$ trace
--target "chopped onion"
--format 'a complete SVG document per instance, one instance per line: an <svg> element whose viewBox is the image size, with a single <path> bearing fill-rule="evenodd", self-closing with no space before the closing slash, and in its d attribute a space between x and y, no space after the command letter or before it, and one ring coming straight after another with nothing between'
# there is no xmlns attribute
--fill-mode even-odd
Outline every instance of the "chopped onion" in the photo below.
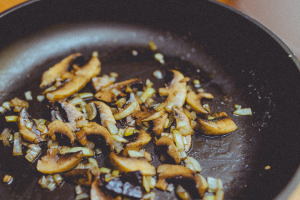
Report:
<svg viewBox="0 0 300 200"><path fill-rule="evenodd" d="M5 116L6 121L9 122L16 122L18 120L18 116Z"/></svg>
<svg viewBox="0 0 300 200"><path fill-rule="evenodd" d="M133 150L128 150L128 155L131 157L135 157L136 158L140 157L144 157L144 154L141 153L137 151Z"/></svg>
<svg viewBox="0 0 300 200"><path fill-rule="evenodd" d="M100 169L101 174L102 173L110 173L111 171L111 169L110 168L102 167Z"/></svg>
<svg viewBox="0 0 300 200"><path fill-rule="evenodd" d="M97 110L95 104L93 102L89 102L91 103L86 104L85 108L86 112L87 115L89 120L93 120L96 116L97 114Z"/></svg>
<svg viewBox="0 0 300 200"><path fill-rule="evenodd" d="M33 126L33 122L32 121L28 119L26 122L26 125L25 125L27 129L32 130Z"/></svg>
<svg viewBox="0 0 300 200"><path fill-rule="evenodd" d="M149 96L150 98L154 93L155 95L156 90L153 88L147 88L142 94L140 97L141 100L144 104L146 100Z"/></svg>
<svg viewBox="0 0 300 200"><path fill-rule="evenodd" d="M217 179L211 177L207 177L208 188L208 192L212 192L212 193L216 192L217 188Z"/></svg>
<svg viewBox="0 0 300 200"><path fill-rule="evenodd" d="M3 182L7 184L11 184L13 180L13 177L9 175L5 175L3 179Z"/></svg>
<svg viewBox="0 0 300 200"><path fill-rule="evenodd" d="M22 155L22 147L21 138L21 134L19 132L15 132L14 135L14 141L13 152L13 156L17 156Z"/></svg>
<svg viewBox="0 0 300 200"><path fill-rule="evenodd" d="M156 53L154 56L154 58L162 64L164 64L165 63L163 54L159 53Z"/></svg>
<svg viewBox="0 0 300 200"><path fill-rule="evenodd" d="M162 79L163 77L162 72L160 70L156 70L153 72L153 76L158 79Z"/></svg>
<svg viewBox="0 0 300 200"><path fill-rule="evenodd" d="M93 93L79 93L78 96L83 99L86 98L90 98L94 96Z"/></svg>
<svg viewBox="0 0 300 200"><path fill-rule="evenodd" d="M42 176L39 180L38 182L42 188L47 188L47 187L49 183L48 179L44 176Z"/></svg>
<svg viewBox="0 0 300 200"><path fill-rule="evenodd" d="M233 112L233 114L238 115L252 115L252 111L251 108L244 108L236 110Z"/></svg>
<svg viewBox="0 0 300 200"><path fill-rule="evenodd" d="M155 192L151 192L146 194L145 194L142 199L143 200L155 200L156 193Z"/></svg>
<svg viewBox="0 0 300 200"><path fill-rule="evenodd" d="M43 95L38 95L37 98L38 101L41 102L45 99L45 96Z"/></svg>
<svg viewBox="0 0 300 200"><path fill-rule="evenodd" d="M96 144L90 141L86 141L88 142L86 143L85 148L92 149L90 150L94 149L95 145Z"/></svg>
<svg viewBox="0 0 300 200"><path fill-rule="evenodd" d="M29 162L33 162L37 156L41 153L41 149L38 144L30 144L29 146L28 144L29 150L27 151L27 155L26 153L25 157Z"/></svg>
<svg viewBox="0 0 300 200"><path fill-rule="evenodd" d="M90 149L83 147L71 147L73 148L69 148L68 151L67 149L65 153L69 153L74 152L82 151L84 157L85 156L94 156L95 152Z"/></svg>
<svg viewBox="0 0 300 200"><path fill-rule="evenodd" d="M195 158L188 156L187 157L184 161L186 164L187 166L189 163L189 166L192 165L192 168L188 167L191 169L196 172L201 172L202 170L202 168L199 163Z"/></svg>
<svg viewBox="0 0 300 200"><path fill-rule="evenodd" d="M184 150L184 145L182 135L178 132L180 131L174 130L173 132L174 140L176 145L179 150Z"/></svg>
<svg viewBox="0 0 300 200"><path fill-rule="evenodd" d="M117 127L114 123L107 120L106 119L105 124L108 130L111 134L118 134L118 132L119 132Z"/></svg>
<svg viewBox="0 0 300 200"><path fill-rule="evenodd" d="M224 191L222 190L217 190L215 195L215 199L213 200L224 200Z"/></svg>
<svg viewBox="0 0 300 200"><path fill-rule="evenodd" d="M193 80L193 83L196 88L199 88L201 85L199 80L198 79L194 79L196 80Z"/></svg>
<svg viewBox="0 0 300 200"><path fill-rule="evenodd" d="M134 101L132 102L125 108L121 111L115 114L114 115L115 119L118 120L122 119L126 117L132 113L133 113L135 109L138 105L138 103Z"/></svg>
<svg viewBox="0 0 300 200"><path fill-rule="evenodd" d="M190 196L188 192L180 185L178 185L176 189L176 193L181 199L186 200L190 199Z"/></svg>
<svg viewBox="0 0 300 200"><path fill-rule="evenodd" d="M129 141L118 135L112 135L112 137L115 141L124 143L128 143Z"/></svg>
<svg viewBox="0 0 300 200"><path fill-rule="evenodd" d="M81 185L76 185L75 188L75 193L78 195L83 193Z"/></svg>
<svg viewBox="0 0 300 200"><path fill-rule="evenodd" d="M79 97L76 97L71 100L67 102L71 104L74 106L79 105L83 102L83 99Z"/></svg>
<svg viewBox="0 0 300 200"><path fill-rule="evenodd" d="M154 41L150 40L148 43L149 48L153 51L156 51L157 50L157 46Z"/></svg>
<svg viewBox="0 0 300 200"><path fill-rule="evenodd" d="M119 75L118 73L114 72L110 72L109 75L111 77L117 78Z"/></svg>
<svg viewBox="0 0 300 200"><path fill-rule="evenodd" d="M9 128L4 128L0 136L0 140L4 141L3 142L3 145L6 146L10 145L9 144L9 140L10 136L12 130Z"/></svg>
<svg viewBox="0 0 300 200"><path fill-rule="evenodd" d="M59 174L55 174L54 176L53 174L53 178L56 183L56 184L61 185L63 181L63 177Z"/></svg>
<svg viewBox="0 0 300 200"><path fill-rule="evenodd" d="M168 185L168 186L166 190L170 192L174 191L175 186L171 183L169 184Z"/></svg>
<svg viewBox="0 0 300 200"><path fill-rule="evenodd" d="M24 93L26 101L27 100L33 100L31 93L31 91L28 91Z"/></svg>
<svg viewBox="0 0 300 200"><path fill-rule="evenodd" d="M2 105L2 107L8 110L9 110L11 106L10 102L3 102Z"/></svg>

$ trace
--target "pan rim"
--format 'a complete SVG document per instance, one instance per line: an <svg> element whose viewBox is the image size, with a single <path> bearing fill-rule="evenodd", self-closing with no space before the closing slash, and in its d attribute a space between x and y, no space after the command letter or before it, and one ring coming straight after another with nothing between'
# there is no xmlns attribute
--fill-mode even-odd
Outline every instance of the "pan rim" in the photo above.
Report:
<svg viewBox="0 0 300 200"><path fill-rule="evenodd" d="M293 52L276 34L259 22L242 12L230 6L220 2L216 0L206 0L209 2L225 8L235 13L249 21L258 27L265 32L275 40L284 50L292 60L300 72L300 61ZM282 191L276 196L274 200L283 200L288 198L295 190L298 185L300 185L300 165L291 179ZM29 0L25 2L11 8L1 13L0 14L0 20L3 20L3 18L13 12L15 12L25 7L40 1L42 0Z"/></svg>

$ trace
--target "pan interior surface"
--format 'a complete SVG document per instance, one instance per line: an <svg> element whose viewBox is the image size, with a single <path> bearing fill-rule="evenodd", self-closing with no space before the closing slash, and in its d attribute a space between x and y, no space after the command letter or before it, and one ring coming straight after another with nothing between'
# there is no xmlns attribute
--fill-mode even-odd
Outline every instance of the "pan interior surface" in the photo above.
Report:
<svg viewBox="0 0 300 200"><path fill-rule="evenodd" d="M87 58L97 49L102 66L101 75L114 71L120 74L117 81L138 77L145 82L148 77L157 89L164 86L164 80L158 80L151 75L154 70L159 69L164 73L169 69L177 69L183 72L186 77L201 79L201 88L215 96L214 100L208 102L214 112L225 111L236 123L239 129L231 134L221 137L208 137L198 133L193 134L193 147L189 154L200 162L203 169L202 175L221 179L224 185L225 199L273 199L284 187L294 174L299 164L299 155L293 152L299 152L299 135L295 134L299 128L299 91L300 79L299 72L289 55L267 34L244 19L212 3L200 1L194 5L189 3L184 9L189 9L190 15L182 11L174 15L181 5L176 5L166 13L149 2L144 5L133 4L132 7L121 5L115 7L105 1L101 2L107 6L96 13L88 2L85 6L80 0L69 10L68 17L59 9L51 15L58 1L37 2L23 11L29 12L44 8L53 20L41 17L36 25L22 26L27 31L26 36L16 41L16 35L9 39L9 45L2 48L0 52L1 71L0 98L2 102L17 96L22 97L25 91L32 91L34 97L43 92L38 87L42 73L68 55L75 52L80 52ZM0 177L11 173L15 180L11 185L0 185L1 199L75 199L74 185L68 182L53 192L49 192L40 188L37 182L41 176L35 169L36 161L29 165L24 158L12 158L11 149L1 146L0 163ZM253 112L253 116L233 116L234 104L250 107ZM164 55L165 65L154 59L155 52L151 51L147 44L152 39L158 46L158 52ZM36 118L44 118L45 108L36 103L37 107L30 107L28 112ZM138 7L147 11L141 17L135 12L122 19L121 14ZM155 190L159 199L175 199L175 193L168 193ZM145 149L154 155L154 146L150 143ZM105 165L105 155L96 158L100 164ZM162 17L174 14L173 23ZM162 163L155 158L152 165L157 166ZM2 116L0 130L4 129L4 117ZM111 12L111 21L103 14ZM203 8L214 10L215 16ZM89 8L94 12L87 16L86 12ZM186 20L189 26L182 25L181 20ZM21 35L21 30L10 29ZM138 51L138 55L133 55L132 50ZM271 166L271 170L265 170L265 166ZM150 14L156 10L156 17ZM7 34L2 29L1 36ZM222 20L215 15L222 15ZM155 22L157 16L161 21ZM63 8L68 3L62 3ZM196 16L193 20L190 16Z"/></svg>

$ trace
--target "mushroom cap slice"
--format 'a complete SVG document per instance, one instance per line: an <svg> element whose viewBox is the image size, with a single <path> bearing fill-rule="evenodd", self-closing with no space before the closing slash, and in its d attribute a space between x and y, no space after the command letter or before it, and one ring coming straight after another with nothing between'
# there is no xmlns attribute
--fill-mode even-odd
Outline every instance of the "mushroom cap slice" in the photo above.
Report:
<svg viewBox="0 0 300 200"><path fill-rule="evenodd" d="M107 129L100 125L95 122L90 122L85 126L82 129L76 133L76 136L79 141L83 146L86 145L87 141L86 136L89 135L101 135L105 140L107 145L111 147L109 148L112 150L114 150L114 144L113 139L111 136L111 135Z"/></svg>
<svg viewBox="0 0 300 200"><path fill-rule="evenodd" d="M156 146L166 146L167 148L167 152L170 157L172 157L176 164L180 164L181 160L180 152L179 151L172 139L167 136L163 136L158 140L156 142Z"/></svg>
<svg viewBox="0 0 300 200"><path fill-rule="evenodd" d="M103 88L93 96L98 99L107 102L113 102L117 100L117 96L113 93L112 94L111 90L115 89L121 92L127 85L140 84L142 85L142 83L141 79L136 78L132 79L131 79L124 81L113 84L107 87Z"/></svg>
<svg viewBox="0 0 300 200"><path fill-rule="evenodd" d="M102 185L100 178L100 173L96 175L94 180L91 185L90 194L90 196L91 200L119 200L123 199L119 196L115 198L112 197L108 194L110 193L104 193L99 186Z"/></svg>
<svg viewBox="0 0 300 200"><path fill-rule="evenodd" d="M40 85L40 88L47 86L53 83L56 79L61 77L64 73L68 71L69 67L73 61L81 55L80 53L75 53L68 56L43 73L42 77L42 81Z"/></svg>
<svg viewBox="0 0 300 200"><path fill-rule="evenodd" d="M168 119L168 114L166 113L164 114L160 117L156 119L153 120L153 128L152 130L155 134L157 136L162 135L160 134L164 131L165 125Z"/></svg>
<svg viewBox="0 0 300 200"><path fill-rule="evenodd" d="M183 74L176 70L170 70L168 71L173 73L173 78L169 85L167 89L165 88L160 88L159 91L160 95L164 95L167 94L168 96L166 100L167 104L166 103L165 109L169 112L171 112L173 107L181 108L184 104L185 103L187 90L186 85L187 87L186 81L184 81L184 78Z"/></svg>
<svg viewBox="0 0 300 200"><path fill-rule="evenodd" d="M97 56L96 56L93 54L91 58L88 63L87 63L82 67L78 69L75 73L76 76L85 76L88 80L89 81L94 77L95 77L100 73L101 69L101 63Z"/></svg>
<svg viewBox="0 0 300 200"><path fill-rule="evenodd" d="M174 112L174 116L176 120L176 128L183 136L192 135L194 132L193 128L191 126L189 119L185 114L184 112L176 108L173 108Z"/></svg>
<svg viewBox="0 0 300 200"><path fill-rule="evenodd" d="M69 179L72 178L75 183L79 185L81 185L90 186L92 182L92 174L90 169L74 169L65 173L64 172L64 177L69 178Z"/></svg>
<svg viewBox="0 0 300 200"><path fill-rule="evenodd" d="M41 158L41 160L38 160L37 165L37 170L42 173L47 174L53 174L65 172L70 170L77 166L81 161L83 157L83 155L82 151L74 152L75 153L60 154L56 153L55 155L50 155L49 150L48 150L46 155Z"/></svg>
<svg viewBox="0 0 300 200"><path fill-rule="evenodd" d="M201 100L204 98L209 99L213 99L213 95L209 93L203 93L195 94L195 92L193 91L189 91L187 94L186 101L196 113L201 114L209 114L210 112L203 108L202 103L201 105Z"/></svg>
<svg viewBox="0 0 300 200"><path fill-rule="evenodd" d="M196 128L206 135L223 135L234 131L238 129L237 125L236 125L230 117L224 112L220 112L219 115L221 117L211 120L204 119L197 117L198 124Z"/></svg>
<svg viewBox="0 0 300 200"><path fill-rule="evenodd" d="M143 159L135 158L124 157L116 154L117 153L111 152L109 156L109 161L113 168L118 170L121 172L131 172L140 170L143 175L156 175L156 171L154 166L150 164L147 160Z"/></svg>
<svg viewBox="0 0 300 200"><path fill-rule="evenodd" d="M137 133L138 135L135 141L128 143L126 145L124 149L123 154L124 156L128 156L128 151L131 150L139 151L140 149L150 142L152 138L151 137L151 136L142 129L141 129L139 133Z"/></svg>
<svg viewBox="0 0 300 200"><path fill-rule="evenodd" d="M53 91L46 94L47 99L51 102L56 102L56 101L65 99L70 96L81 90L81 89L85 87L89 80L84 76L73 76L73 78L64 84L63 85L63 86Z"/></svg>
<svg viewBox="0 0 300 200"><path fill-rule="evenodd" d="M71 145L73 146L75 138L74 134L73 133L65 123L59 120L56 119L48 125L48 134L51 138L51 139L55 141L56 139L55 132L62 134L66 136L70 139Z"/></svg>
<svg viewBox="0 0 300 200"><path fill-rule="evenodd" d="M185 179L193 181L195 184L195 189L197 189L198 193L201 195L203 191L203 185L201 185L201 178L190 169L186 167L179 165L164 164L159 166L158 166L157 170L158 176L158 180L156 186L158 188L164 190L166 190L168 186L168 184L167 180L174 179Z"/></svg>
<svg viewBox="0 0 300 200"><path fill-rule="evenodd" d="M36 125L34 121L31 121L35 124L34 125L30 131L26 126L26 121L30 119L30 117L25 107L20 111L18 118L18 123L19 131L22 136L26 141L34 143L38 143L44 141L43 137L42 139L41 137L41 133L40 131L36 129Z"/></svg>
<svg viewBox="0 0 300 200"><path fill-rule="evenodd" d="M93 101L93 102L99 110L100 117L102 126L106 127L105 121L109 121L115 124L116 124L116 120L115 120L114 116L110 107L104 103L100 101Z"/></svg>

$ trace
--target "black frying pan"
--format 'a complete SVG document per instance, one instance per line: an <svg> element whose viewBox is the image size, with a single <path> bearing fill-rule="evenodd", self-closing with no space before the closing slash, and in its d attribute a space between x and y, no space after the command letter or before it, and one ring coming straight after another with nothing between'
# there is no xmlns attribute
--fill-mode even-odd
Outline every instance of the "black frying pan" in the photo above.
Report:
<svg viewBox="0 0 300 200"><path fill-rule="evenodd" d="M226 111L240 128L235 132L223 137L207 137L198 133L193 136L193 148L189 154L198 159L202 166L204 177L210 176L223 179L225 199L285 199L295 187L299 178L300 137L299 130L300 108L299 99L300 84L299 61L281 40L261 25L244 15L230 8L213 1L145 1L45 0L43 1L32 1L11 12L4 13L0 19L0 59L1 71L0 98L2 102L16 96L22 97L24 91L31 90L34 97L42 91L38 89L42 72L69 54L77 51L83 53L87 59L93 50L98 50L102 64L101 75L114 70L120 74L119 81L138 76L144 80L156 69L178 68L192 78L201 78L203 88L214 95L215 99L209 103L214 111ZM0 184L0 199L75 199L74 185L68 182L52 192L41 189L37 182L41 175L35 169L36 162L29 164L22 157L12 158L10 148L4 148L1 143L0 166L0 178L9 173L15 178L11 185ZM148 40L154 40L165 57L166 64L162 65L153 59L153 53L147 49ZM234 103L240 104L244 107L251 107L254 112L252 116L232 116ZM43 117L45 112L42 107L29 107L29 111L35 118ZM158 199L175 199L175 194L158 191ZM161 87L164 83L151 77L157 87ZM133 49L139 52L139 56L133 57L131 53ZM99 164L104 164L104 157L98 157ZM156 166L161 162L154 160L153 164ZM270 170L263 169L268 165L272 166ZM153 147L149 145L147 149L153 152ZM1 131L5 123L1 123ZM293 181L286 187L293 177Z"/></svg>

